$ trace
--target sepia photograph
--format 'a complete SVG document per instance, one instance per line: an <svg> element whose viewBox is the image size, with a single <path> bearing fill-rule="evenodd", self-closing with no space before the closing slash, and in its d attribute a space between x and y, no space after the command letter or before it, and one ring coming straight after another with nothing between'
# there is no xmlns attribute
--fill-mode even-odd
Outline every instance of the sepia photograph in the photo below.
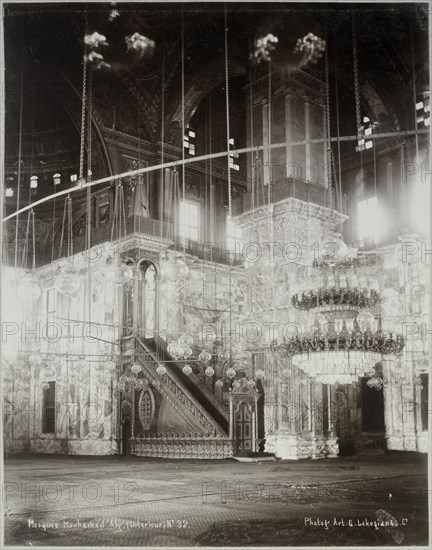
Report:
<svg viewBox="0 0 432 550"><path fill-rule="evenodd" d="M181 548L431 547L430 373L432 281L431 207L432 141L430 126L432 27L430 2L187 1L0 2L1 320L1 548Z"/></svg>

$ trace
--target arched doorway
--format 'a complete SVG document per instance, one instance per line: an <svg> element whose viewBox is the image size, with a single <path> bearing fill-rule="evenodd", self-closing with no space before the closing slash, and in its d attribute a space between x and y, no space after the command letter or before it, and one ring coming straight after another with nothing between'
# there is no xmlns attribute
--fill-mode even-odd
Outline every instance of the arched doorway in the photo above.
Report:
<svg viewBox="0 0 432 550"><path fill-rule="evenodd" d="M239 452L252 451L252 439L253 435L252 424L252 415L250 407L246 402L240 403L235 416L236 451Z"/></svg>

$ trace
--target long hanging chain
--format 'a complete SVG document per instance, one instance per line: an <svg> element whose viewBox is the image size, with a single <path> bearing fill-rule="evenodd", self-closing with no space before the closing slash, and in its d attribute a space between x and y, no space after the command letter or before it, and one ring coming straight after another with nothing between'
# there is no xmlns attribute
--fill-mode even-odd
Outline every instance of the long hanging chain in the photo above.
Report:
<svg viewBox="0 0 432 550"><path fill-rule="evenodd" d="M32 209L31 209L28 214L27 218L26 229L25 239L23 249L22 257L22 261L21 263L23 268L27 268L28 247L29 240L30 226L31 215L33 211Z"/></svg>
<svg viewBox="0 0 432 550"><path fill-rule="evenodd" d="M229 97L229 66L228 41L227 10L225 5L224 16L224 38L225 60L225 88L226 110L226 132L227 154L227 163L228 171L227 175L228 189L228 214L231 219L232 215L232 199L231 182L230 159L230 121L229 106L230 102Z"/></svg>
<svg viewBox="0 0 432 550"><path fill-rule="evenodd" d="M80 145L80 150L79 173L79 179L82 179L84 174L84 162L85 140L85 130L86 108L87 82L87 63L86 54L84 54L83 59L83 63L82 96L81 119Z"/></svg>
<svg viewBox="0 0 432 550"><path fill-rule="evenodd" d="M353 55L353 62L354 80L355 102L356 115L357 131L361 128L361 124L360 94L359 85L358 62L357 41L356 24L355 15L352 11L352 33Z"/></svg>
<svg viewBox="0 0 432 550"><path fill-rule="evenodd" d="M70 196L69 195L67 200L68 208L68 259L73 257L73 244L72 225L73 220L72 215L72 200Z"/></svg>
<svg viewBox="0 0 432 550"><path fill-rule="evenodd" d="M182 9L181 26L181 93L182 125L182 162L183 160L182 169L182 200L185 201L186 190L185 175L185 167L184 163L185 157L185 149L184 145L185 133L185 54L184 31L184 15Z"/></svg>
<svg viewBox="0 0 432 550"><path fill-rule="evenodd" d="M332 162L333 158L331 144L331 129L330 106L330 93L329 70L328 48L326 45L325 54L325 72L326 84L325 88L326 94L326 123L327 129L327 175L329 195L329 207L331 211L330 216L330 222L332 223L334 215L333 209L335 208L333 192L333 171Z"/></svg>

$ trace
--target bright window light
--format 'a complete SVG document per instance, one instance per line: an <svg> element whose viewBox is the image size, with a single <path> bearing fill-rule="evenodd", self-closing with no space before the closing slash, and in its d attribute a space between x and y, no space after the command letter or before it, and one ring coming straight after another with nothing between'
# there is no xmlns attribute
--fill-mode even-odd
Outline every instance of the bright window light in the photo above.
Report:
<svg viewBox="0 0 432 550"><path fill-rule="evenodd" d="M367 241L375 243L375 244L379 242L383 235L385 224L383 217L383 213L379 211L377 197L373 196L368 198L360 200L357 205L357 232L359 241Z"/></svg>
<svg viewBox="0 0 432 550"><path fill-rule="evenodd" d="M197 204L186 201L181 201L180 206L180 237L188 239L194 241L198 241L199 237L199 225L200 227L199 218L199 205Z"/></svg>
<svg viewBox="0 0 432 550"><path fill-rule="evenodd" d="M195 156L195 139L196 135L194 130L188 126L186 127L185 133L183 137L183 146L187 153L191 156Z"/></svg>
<svg viewBox="0 0 432 550"><path fill-rule="evenodd" d="M241 253L242 249L243 242L242 229L233 222L229 215L227 215L226 224L226 249L237 253Z"/></svg>

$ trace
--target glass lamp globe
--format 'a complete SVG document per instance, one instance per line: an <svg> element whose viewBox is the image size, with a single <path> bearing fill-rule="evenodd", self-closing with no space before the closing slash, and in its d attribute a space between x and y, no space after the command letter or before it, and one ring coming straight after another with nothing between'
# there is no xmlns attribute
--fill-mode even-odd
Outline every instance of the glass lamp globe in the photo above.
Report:
<svg viewBox="0 0 432 550"><path fill-rule="evenodd" d="M41 295L42 291L38 281L36 277L31 273L27 272L21 280L18 285L18 289L20 294L24 300L32 302L38 300Z"/></svg>
<svg viewBox="0 0 432 550"><path fill-rule="evenodd" d="M107 263L106 277L108 282L113 283L117 285L121 285L130 281L133 279L133 272L130 266L129 266L123 262L114 262L110 257Z"/></svg>
<svg viewBox="0 0 432 550"><path fill-rule="evenodd" d="M222 386L223 388L223 381L221 380L217 380L215 383L215 387L221 388Z"/></svg>
<svg viewBox="0 0 432 550"><path fill-rule="evenodd" d="M321 244L322 254L321 256L323 261L330 264L340 262L346 259L348 254L348 248L346 244L342 239L340 233L331 232L324 238Z"/></svg>
<svg viewBox="0 0 432 550"><path fill-rule="evenodd" d="M214 375L215 372L213 368L211 367L207 367L205 370L205 372L206 376L210 377Z"/></svg>
<svg viewBox="0 0 432 550"><path fill-rule="evenodd" d="M106 361L105 365L108 370L113 370L115 368L116 364L115 362L109 359L109 360Z"/></svg>
<svg viewBox="0 0 432 550"><path fill-rule="evenodd" d="M263 378L265 374L263 370L257 370L255 373L256 377L259 378Z"/></svg>
<svg viewBox="0 0 432 550"><path fill-rule="evenodd" d="M137 363L134 363L131 367L131 372L135 375L141 372L141 365Z"/></svg>
<svg viewBox="0 0 432 550"><path fill-rule="evenodd" d="M246 384L249 389L252 390L255 388L255 382L252 380L248 380Z"/></svg>
<svg viewBox="0 0 432 550"><path fill-rule="evenodd" d="M375 320L373 314L368 311L361 311L357 316L357 321L361 331L365 333L366 330L371 328L374 321Z"/></svg>
<svg viewBox="0 0 432 550"><path fill-rule="evenodd" d="M71 266L67 266L59 269L59 273L56 278L54 284L55 289L61 294L67 295L71 295L76 293L80 286L80 280L78 274L75 269Z"/></svg>
<svg viewBox="0 0 432 550"><path fill-rule="evenodd" d="M144 386L143 381L142 379L139 379L135 381L135 387L138 391L142 390Z"/></svg>
<svg viewBox="0 0 432 550"><path fill-rule="evenodd" d="M208 363L211 359L212 356L211 353L205 350L204 350L199 354L198 359L198 360L204 363Z"/></svg>
<svg viewBox="0 0 432 550"><path fill-rule="evenodd" d="M218 357L220 361L225 361L229 359L230 357L230 355L228 351L226 350L222 350L218 353Z"/></svg>
<svg viewBox="0 0 432 550"><path fill-rule="evenodd" d="M180 254L179 254L165 261L162 267L162 276L168 280L174 282L187 276L189 272L189 268L185 262Z"/></svg>
<svg viewBox="0 0 432 550"><path fill-rule="evenodd" d="M166 368L163 366L161 365L157 367L156 371L159 375L163 375L166 374Z"/></svg>
<svg viewBox="0 0 432 550"><path fill-rule="evenodd" d="M233 369L231 368L226 371L226 376L229 378L234 378L236 374L236 371Z"/></svg>
<svg viewBox="0 0 432 550"><path fill-rule="evenodd" d="M181 347L178 343L179 342L172 342L168 345L167 350L170 355L174 355L178 353Z"/></svg>
<svg viewBox="0 0 432 550"><path fill-rule="evenodd" d="M187 375L190 375L192 373L192 369L189 365L185 365L182 370L183 373Z"/></svg>
<svg viewBox="0 0 432 550"><path fill-rule="evenodd" d="M41 364L42 360L41 356L37 354L34 354L29 357L29 361L31 365L36 366Z"/></svg>
<svg viewBox="0 0 432 550"><path fill-rule="evenodd" d="M193 343L193 338L191 335L185 334L181 336L180 336L178 340L178 342L182 347L186 348L190 347Z"/></svg>
<svg viewBox="0 0 432 550"><path fill-rule="evenodd" d="M183 350L183 356L185 357L189 357L193 354L193 350L189 347Z"/></svg>

